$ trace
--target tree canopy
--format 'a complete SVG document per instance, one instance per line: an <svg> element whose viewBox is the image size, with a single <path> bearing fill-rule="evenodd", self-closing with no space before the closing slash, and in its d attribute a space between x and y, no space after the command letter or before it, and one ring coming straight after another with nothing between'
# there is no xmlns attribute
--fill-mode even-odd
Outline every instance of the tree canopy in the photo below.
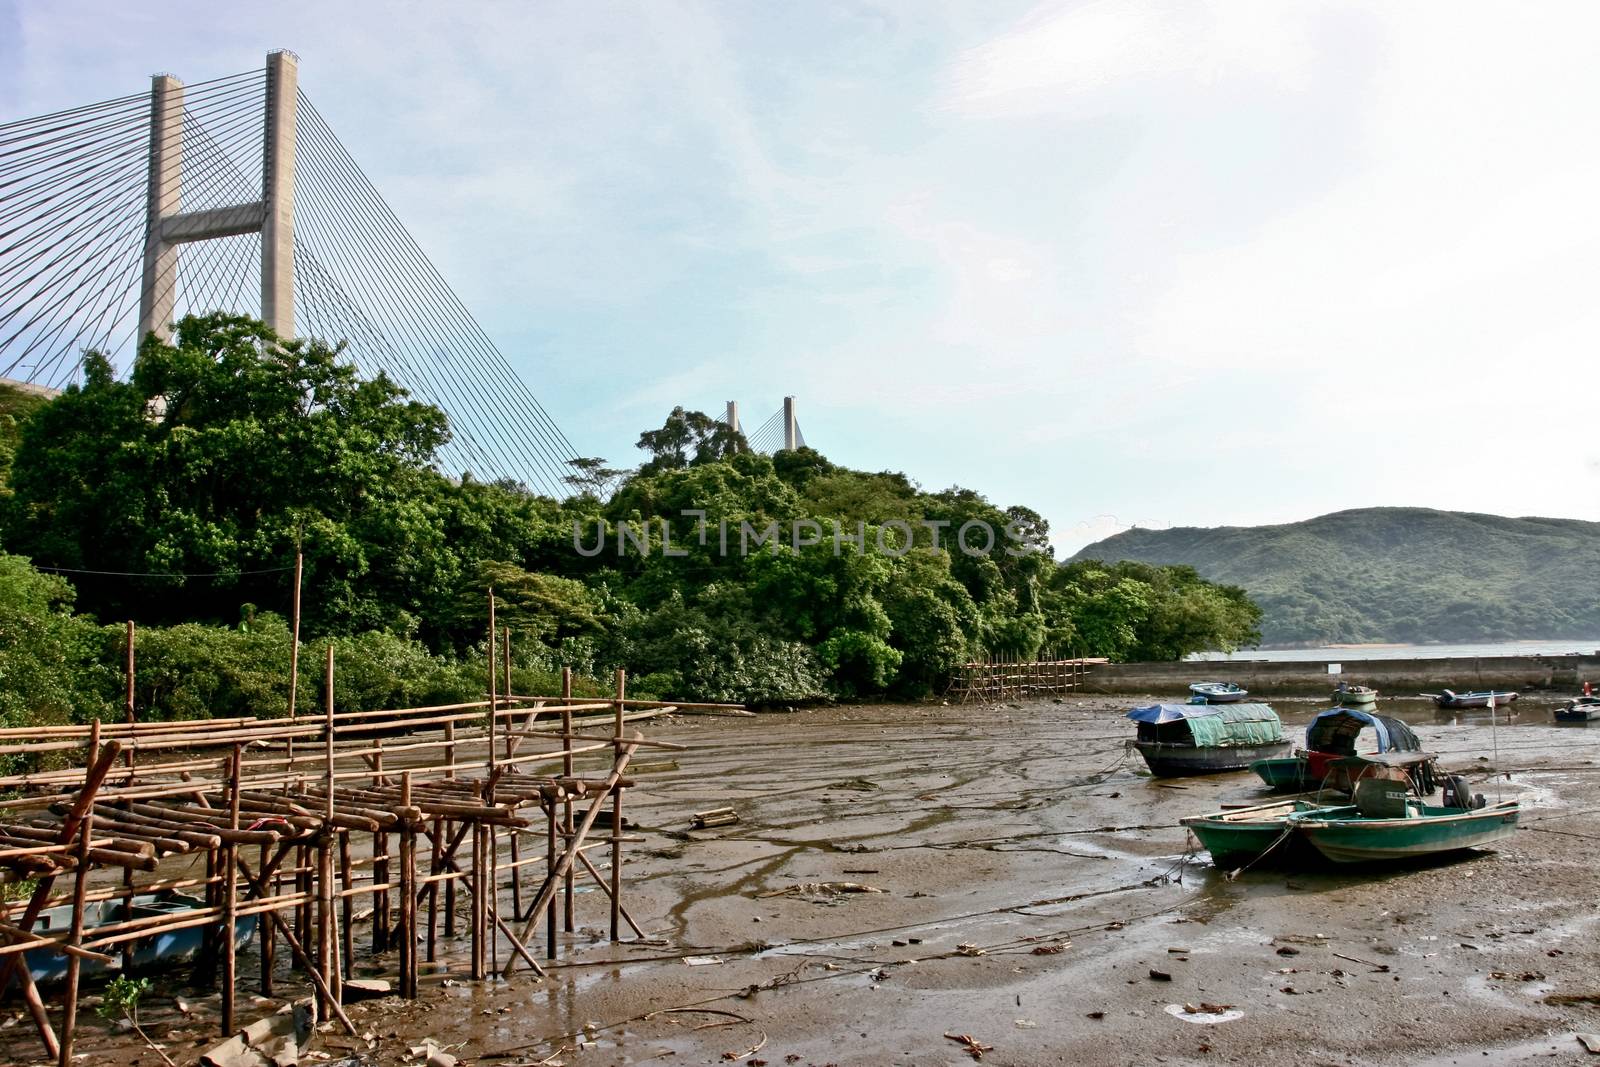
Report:
<svg viewBox="0 0 1600 1067"><path fill-rule="evenodd" d="M266 664L291 603L296 546L305 549L303 633L309 638L367 642L376 663L416 662L369 692L450 692L447 665L482 648L486 592L492 586L527 670L627 668L644 689L684 698L774 701L937 692L960 662L987 656L1085 655L1165 659L1257 641L1258 610L1239 589L1205 582L1190 567L1054 563L1046 520L1026 506L1000 507L969 488L926 491L899 473L844 469L808 447L762 456L722 423L681 406L637 442L647 460L629 473L592 458L575 462L566 501L533 495L521 486L445 476L433 464L450 431L443 412L414 400L381 374L363 377L336 349L313 341L284 341L251 319L216 314L182 320L170 344L149 338L125 382L91 353L82 384L22 415L1 519L6 550L71 572L69 581L37 574L14 556L0 592L41 619L86 618L167 626L168 661L214 662L217 683L185 710L216 700L233 707L271 689L264 676L231 664L241 655ZM235 637L216 652L206 626L262 646L248 657Z"/></svg>

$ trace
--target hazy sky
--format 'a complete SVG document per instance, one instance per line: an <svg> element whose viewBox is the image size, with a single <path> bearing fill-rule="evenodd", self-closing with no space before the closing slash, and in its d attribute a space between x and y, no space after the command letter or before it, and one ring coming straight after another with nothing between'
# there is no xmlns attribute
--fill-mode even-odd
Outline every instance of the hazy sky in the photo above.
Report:
<svg viewBox="0 0 1600 1067"><path fill-rule="evenodd" d="M0 119L141 91L158 69L195 81L258 67L266 50L288 46L301 56L301 85L583 454L634 463L633 439L678 403L715 413L736 397L750 429L794 393L807 441L848 466L903 470L929 489L961 484L1044 512L1063 553L1122 527L1276 522L1374 504L1600 519L1600 136L1600 15L1588 4L1224 2L714 3L94 3L0 2Z"/></svg>

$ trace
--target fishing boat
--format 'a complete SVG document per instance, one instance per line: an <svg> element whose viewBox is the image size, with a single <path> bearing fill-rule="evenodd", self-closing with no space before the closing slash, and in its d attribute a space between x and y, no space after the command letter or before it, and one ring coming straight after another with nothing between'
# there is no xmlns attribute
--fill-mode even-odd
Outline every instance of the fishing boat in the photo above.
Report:
<svg viewBox="0 0 1600 1067"><path fill-rule="evenodd" d="M1515 833L1520 812L1518 802L1508 801L1476 808L1428 805L1397 782L1372 779L1357 782L1353 804L1286 815L1288 824L1324 857L1338 863L1412 860L1490 845Z"/></svg>
<svg viewBox="0 0 1600 1067"><path fill-rule="evenodd" d="M96 929L116 926L131 920L152 919L161 916L179 917L186 912L207 907L205 899L168 890L154 893L136 894L127 908L121 900L90 901L84 905L84 937L92 941ZM207 926L201 925L151 935L132 941L132 965L139 968L157 967L193 958L202 946ZM24 956L30 973L37 983L63 979L67 972L67 956L48 947L25 950ZM42 910L33 930L47 936L71 929L74 906L63 905ZM234 928L235 944L243 947L254 934L259 920L255 914L236 919ZM112 965L87 957L81 963L81 973L90 974L111 969Z"/></svg>
<svg viewBox="0 0 1600 1067"><path fill-rule="evenodd" d="M1600 697L1591 695L1574 698L1555 711L1555 720L1565 722L1577 722L1600 721Z"/></svg>
<svg viewBox="0 0 1600 1067"><path fill-rule="evenodd" d="M1366 706L1375 704L1378 694L1376 689L1369 687L1341 682L1334 692L1332 698L1334 703L1344 706Z"/></svg>
<svg viewBox="0 0 1600 1067"><path fill-rule="evenodd" d="M1188 687L1191 693L1202 702L1208 704L1227 704L1240 702L1248 695L1248 691L1234 683L1222 682L1196 682Z"/></svg>
<svg viewBox="0 0 1600 1067"><path fill-rule="evenodd" d="M1503 706L1516 700L1519 694L1515 691L1475 691L1459 694L1448 689L1438 694L1421 694L1432 699L1439 708L1450 709L1458 709L1488 707L1492 701L1497 706Z"/></svg>
<svg viewBox="0 0 1600 1067"><path fill-rule="evenodd" d="M1297 841L1288 820L1291 815L1319 810L1324 806L1302 799L1294 799L1246 808L1221 811L1183 818L1181 824L1191 830L1200 843L1211 855L1215 865L1222 868L1235 868L1260 859L1269 849L1274 852L1274 859L1286 860L1304 852L1303 843Z"/></svg>
<svg viewBox="0 0 1600 1067"><path fill-rule="evenodd" d="M1281 720L1269 706L1258 702L1226 705L1159 704L1133 709L1127 716L1138 724L1136 739L1130 743L1142 754L1153 775L1164 777L1246 770L1253 761L1288 755L1293 745L1283 737Z"/></svg>
<svg viewBox="0 0 1600 1067"><path fill-rule="evenodd" d="M1351 786L1350 768L1339 766L1339 760L1357 755L1358 738L1373 745L1377 754L1404 753L1409 757L1394 761L1409 770L1419 793L1424 795L1433 792L1433 756L1421 752L1421 742L1407 724L1398 719L1355 708L1336 707L1319 713L1307 728L1305 749L1289 757L1259 760L1252 763L1249 768L1276 792L1294 792L1315 789L1327 789L1348 792Z"/></svg>

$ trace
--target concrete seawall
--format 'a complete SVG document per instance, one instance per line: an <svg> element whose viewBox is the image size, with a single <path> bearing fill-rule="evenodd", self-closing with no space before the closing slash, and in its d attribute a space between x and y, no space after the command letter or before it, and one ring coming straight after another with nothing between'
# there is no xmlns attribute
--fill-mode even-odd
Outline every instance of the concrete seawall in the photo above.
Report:
<svg viewBox="0 0 1600 1067"><path fill-rule="evenodd" d="M1371 686L1386 694L1401 696L1450 688L1459 692L1484 689L1547 690L1575 695L1587 680L1600 687L1600 654L1466 658L1364 659L1294 661L1236 660L1221 662L1170 662L1109 664L1092 668L1081 691L1096 693L1185 693L1189 682L1204 680L1232 681L1259 695L1325 695L1340 681ZM1340 668L1336 674L1329 671L1334 663Z"/></svg>

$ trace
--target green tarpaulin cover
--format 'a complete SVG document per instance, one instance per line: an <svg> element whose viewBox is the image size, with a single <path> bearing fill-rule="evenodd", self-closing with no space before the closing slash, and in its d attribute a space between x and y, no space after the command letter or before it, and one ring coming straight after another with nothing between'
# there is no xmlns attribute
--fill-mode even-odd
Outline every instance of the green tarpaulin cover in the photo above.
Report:
<svg viewBox="0 0 1600 1067"><path fill-rule="evenodd" d="M1222 746L1267 744L1283 740L1282 724L1277 715L1268 705L1259 703L1241 703L1230 705L1212 705L1207 710L1216 713L1195 716L1187 719L1197 746Z"/></svg>

